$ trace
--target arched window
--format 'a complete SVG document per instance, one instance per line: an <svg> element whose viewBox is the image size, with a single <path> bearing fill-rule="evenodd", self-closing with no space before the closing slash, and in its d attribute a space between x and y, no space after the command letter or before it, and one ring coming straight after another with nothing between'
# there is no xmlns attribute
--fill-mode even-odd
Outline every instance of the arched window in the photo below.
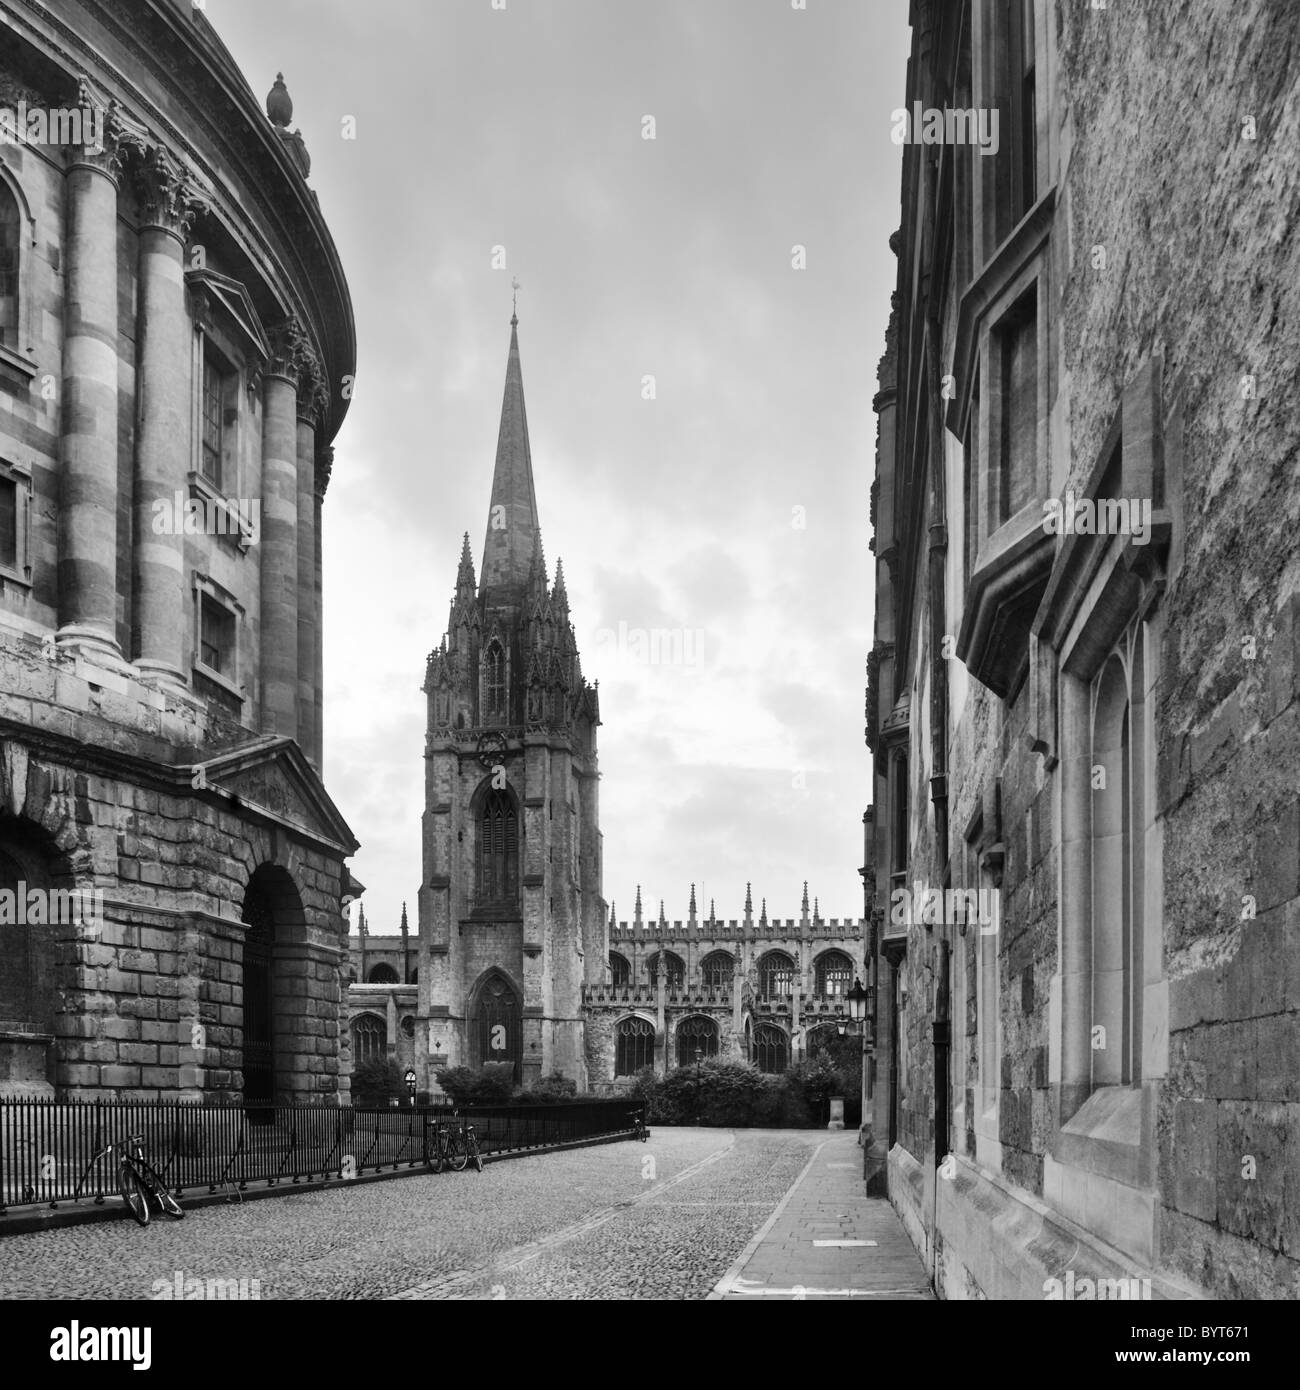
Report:
<svg viewBox="0 0 1300 1390"><path fill-rule="evenodd" d="M712 1018L696 1015L681 1020L676 1029L677 1063L679 1067L695 1066L697 1050L702 1054L702 1058L717 1057L719 1050L719 1038L717 1024Z"/></svg>
<svg viewBox="0 0 1300 1390"><path fill-rule="evenodd" d="M759 969L759 987L760 997L765 1000L779 1000L792 995L794 987L795 969L793 958L781 951L773 951L768 953L761 959Z"/></svg>
<svg viewBox="0 0 1300 1390"><path fill-rule="evenodd" d="M1094 709L1091 745L1092 973L1092 1035L1104 1037L1104 1046L1092 1048L1092 1085L1129 1085L1141 1080L1141 1034L1144 931L1144 835L1147 820L1145 798L1150 773L1144 750L1143 642L1135 624L1122 638L1094 683Z"/></svg>
<svg viewBox="0 0 1300 1390"><path fill-rule="evenodd" d="M505 652L499 640L493 639L484 654L484 720L504 720L507 716L507 688Z"/></svg>
<svg viewBox="0 0 1300 1390"><path fill-rule="evenodd" d="M838 951L829 951L822 954L817 960L815 970L815 991L817 995L832 998L843 998L852 986L853 974L853 964L848 956Z"/></svg>
<svg viewBox="0 0 1300 1390"><path fill-rule="evenodd" d="M0 343L13 347L19 346L20 278L20 251L23 218L17 199L11 189L0 178Z"/></svg>
<svg viewBox="0 0 1300 1390"><path fill-rule="evenodd" d="M385 1059L387 1049L386 1021L374 1014L363 1014L354 1020L352 1025L353 1055L354 1065L361 1063Z"/></svg>
<svg viewBox="0 0 1300 1390"><path fill-rule="evenodd" d="M609 965L614 989L626 990L630 984L630 965L626 958L616 952L611 952L609 956Z"/></svg>
<svg viewBox="0 0 1300 1390"><path fill-rule="evenodd" d="M513 1065L515 1082L521 1081L522 1023L520 1000L515 990L505 976L493 971L477 990L472 1012L471 1033L474 1046L474 1065L482 1066L488 1063L508 1063Z"/></svg>
<svg viewBox="0 0 1300 1390"><path fill-rule="evenodd" d="M479 901L502 903L516 901L518 896L518 836L516 815L512 798L503 790L492 790L485 799L480 823L479 866Z"/></svg>
<svg viewBox="0 0 1300 1390"><path fill-rule="evenodd" d="M786 1071L789 1064L789 1049L787 1037L781 1029L772 1024L760 1024L754 1034L754 1060L760 1072L771 1074L778 1074Z"/></svg>
<svg viewBox="0 0 1300 1390"><path fill-rule="evenodd" d="M734 958L726 951L714 951L704 958L700 967L703 989L712 993L731 991L734 979Z"/></svg>
<svg viewBox="0 0 1300 1390"><path fill-rule="evenodd" d="M367 982L371 984L399 984L399 978L394 968L387 964L381 963L376 965L369 971Z"/></svg>
<svg viewBox="0 0 1300 1390"><path fill-rule="evenodd" d="M404 1037L409 1038L413 1038L415 1033L415 1021L414 1017L408 1015L403 1017L400 1022L400 1029Z"/></svg>
<svg viewBox="0 0 1300 1390"><path fill-rule="evenodd" d="M671 952L665 952L667 977L666 982L666 989L669 994L681 993L684 987L685 967L681 958ZM659 953L654 953L647 962L649 973L651 989L655 991L658 987Z"/></svg>
<svg viewBox="0 0 1300 1390"><path fill-rule="evenodd" d="M650 1021L637 1017L620 1020L616 1027L616 1076L630 1076L654 1064L654 1049L655 1027Z"/></svg>

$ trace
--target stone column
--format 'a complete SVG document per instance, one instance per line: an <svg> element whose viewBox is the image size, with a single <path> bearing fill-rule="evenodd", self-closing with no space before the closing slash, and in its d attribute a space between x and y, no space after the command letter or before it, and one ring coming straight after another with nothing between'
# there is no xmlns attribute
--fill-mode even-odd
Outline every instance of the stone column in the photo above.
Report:
<svg viewBox="0 0 1300 1390"><path fill-rule="evenodd" d="M323 775L323 502L331 475L334 453L333 448L327 447L317 455L315 471L313 540L314 598L316 617L313 651L315 719L314 726L316 768Z"/></svg>
<svg viewBox="0 0 1300 1390"><path fill-rule="evenodd" d="M297 479L296 483L297 567L297 683L298 741L305 755L319 769L316 729L315 669L315 647L320 620L315 601L315 528L316 524L315 483L316 426L320 408L319 370L312 355L305 359L298 383L297 408Z"/></svg>
<svg viewBox="0 0 1300 1390"><path fill-rule="evenodd" d="M298 500L297 381L306 343L299 324L290 318L272 334L272 356L263 379L262 496L260 635L261 728L264 733L297 737L298 663Z"/></svg>
<svg viewBox="0 0 1300 1390"><path fill-rule="evenodd" d="M186 636L190 618L183 573L183 528L173 502L185 490L188 471L192 397L191 356L184 296L184 239L194 212L180 168L163 150L151 149L138 174L141 217L138 246L139 279L137 325L137 423L134 493L134 660L139 669L165 683L186 684ZM155 524L160 516L172 522L160 533ZM167 504L160 514L153 507L159 499Z"/></svg>
<svg viewBox="0 0 1300 1390"><path fill-rule="evenodd" d="M117 195L120 169L117 140L106 131L103 153L80 150L69 165L66 180L65 294L58 534L59 642L122 658L116 630L117 609L118 333Z"/></svg>

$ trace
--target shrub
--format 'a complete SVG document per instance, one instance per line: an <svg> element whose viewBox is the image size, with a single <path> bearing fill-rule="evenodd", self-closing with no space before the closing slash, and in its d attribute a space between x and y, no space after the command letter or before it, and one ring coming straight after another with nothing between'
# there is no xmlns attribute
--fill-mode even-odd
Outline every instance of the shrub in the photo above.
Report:
<svg viewBox="0 0 1300 1390"><path fill-rule="evenodd" d="M474 1103L493 1104L508 1102L514 1093L513 1065L509 1063L489 1063L479 1070L462 1066L446 1068L436 1074L442 1090L455 1105Z"/></svg>
<svg viewBox="0 0 1300 1390"><path fill-rule="evenodd" d="M529 1102L559 1102L577 1098L577 1084L575 1080L566 1077L560 1073L553 1073L535 1081L532 1086L522 1093L520 1099Z"/></svg>
<svg viewBox="0 0 1300 1390"><path fill-rule="evenodd" d="M351 1081L352 1104L360 1108L387 1107L393 1098L400 1100L408 1094L402 1069L393 1061L385 1059L370 1059L354 1066Z"/></svg>

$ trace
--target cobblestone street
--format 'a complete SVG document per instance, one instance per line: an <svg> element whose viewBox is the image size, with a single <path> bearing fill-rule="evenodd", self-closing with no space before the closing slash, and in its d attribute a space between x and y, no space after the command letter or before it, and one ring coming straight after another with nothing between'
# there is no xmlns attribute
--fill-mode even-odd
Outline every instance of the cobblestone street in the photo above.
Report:
<svg viewBox="0 0 1300 1390"><path fill-rule="evenodd" d="M339 1190L190 1210L179 1224L157 1218L143 1231L127 1219L7 1237L0 1241L0 1298L154 1298L155 1286L183 1279L259 1280L261 1299L481 1298L602 1299L706 1298L766 1223L828 1136L821 1131L658 1130L646 1146L630 1141L488 1164L483 1173L424 1175ZM861 1159L852 1135L836 1135L837 1170Z"/></svg>

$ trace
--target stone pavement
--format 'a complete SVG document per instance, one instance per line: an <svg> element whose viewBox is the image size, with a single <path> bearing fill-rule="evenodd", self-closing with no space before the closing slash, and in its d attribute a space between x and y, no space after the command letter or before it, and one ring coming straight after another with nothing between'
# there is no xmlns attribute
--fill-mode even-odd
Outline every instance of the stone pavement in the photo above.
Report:
<svg viewBox="0 0 1300 1390"><path fill-rule="evenodd" d="M927 1272L888 1200L864 1196L863 1159L855 1130L829 1134L774 1211L708 1297L712 1299L752 1300L767 1297L794 1301L812 1298L882 1300L933 1300Z"/></svg>
<svg viewBox="0 0 1300 1390"><path fill-rule="evenodd" d="M853 1132L655 1128L649 1144L627 1141L488 1164L482 1173L412 1174L377 1183L304 1192L236 1205L191 1207L181 1222L152 1221L144 1231L125 1219L0 1236L0 1300L35 1298L152 1300L195 1285L208 1299L633 1300L705 1300L723 1282L737 1298L750 1286L793 1299L800 1283L811 1297L928 1298L925 1275L888 1204L863 1197L862 1155ZM820 1239L869 1239L876 1246L813 1246Z"/></svg>

